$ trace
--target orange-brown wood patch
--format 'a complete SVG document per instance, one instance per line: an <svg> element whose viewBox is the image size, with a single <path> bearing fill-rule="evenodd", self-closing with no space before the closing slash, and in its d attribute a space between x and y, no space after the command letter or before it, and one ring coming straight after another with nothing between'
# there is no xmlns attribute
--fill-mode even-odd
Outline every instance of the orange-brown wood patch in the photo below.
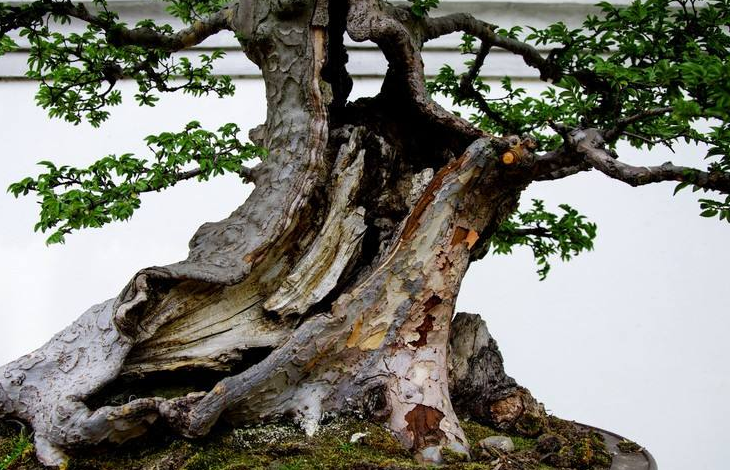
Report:
<svg viewBox="0 0 730 470"><path fill-rule="evenodd" d="M434 445L439 445L446 434L440 428L440 423L445 415L439 410L422 404L418 404L404 416L407 423L407 429L412 433L413 439L413 450L417 450Z"/></svg>

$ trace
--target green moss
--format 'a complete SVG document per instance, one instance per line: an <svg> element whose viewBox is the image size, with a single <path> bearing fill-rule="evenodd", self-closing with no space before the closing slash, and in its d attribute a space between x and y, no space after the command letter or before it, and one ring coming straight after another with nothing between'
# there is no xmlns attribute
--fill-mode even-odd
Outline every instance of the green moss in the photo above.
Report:
<svg viewBox="0 0 730 470"><path fill-rule="evenodd" d="M467 462L469 460L469 456L465 454L460 452L456 452L448 448L444 448L442 451L442 455L443 459L446 464L455 464Z"/></svg>
<svg viewBox="0 0 730 470"><path fill-rule="evenodd" d="M621 452L628 453L635 453L640 452L643 448L638 444L630 440L624 439L617 444L617 446Z"/></svg>
<svg viewBox="0 0 730 470"><path fill-rule="evenodd" d="M339 418L323 424L314 437L308 438L294 425L287 423L277 423L233 429L218 429L205 438L189 441L172 435L162 426L152 428L146 438L135 440L120 446L97 447L91 451L80 450L71 455L69 470L138 470L154 468L168 470L376 470L428 469L416 461L385 428L377 424L351 418ZM495 459L502 458L479 450L477 443L483 438L505 433L474 422L466 421L461 424L474 451L472 461L465 461L462 455L447 451L443 452L447 464L441 468L445 470L490 470ZM556 468L539 463L535 439L511 436L516 448L507 458L526 469L551 470ZM20 433L8 427L0 427L0 460L11 452ZM22 465L0 470L33 470L41 468L32 455L27 455ZM590 437L582 436L587 442L571 442L579 449L584 446L594 453L594 443ZM354 433L365 433L365 437L354 444L349 441Z"/></svg>
<svg viewBox="0 0 730 470"><path fill-rule="evenodd" d="M516 428L521 435L536 437L544 430L546 424L544 416L543 414L524 413L520 418L519 422L516 424Z"/></svg>
<svg viewBox="0 0 730 470"><path fill-rule="evenodd" d="M462 421L461 424L471 447L474 448L478 445L478 442L485 438L490 436L505 435L505 433L485 425L470 421ZM535 449L536 439L522 436L510 436L515 446L516 452Z"/></svg>
<svg viewBox="0 0 730 470"><path fill-rule="evenodd" d="M7 470L31 458L33 448L32 444L24 432L22 432L16 436L6 439L5 438L0 451L0 470Z"/></svg>

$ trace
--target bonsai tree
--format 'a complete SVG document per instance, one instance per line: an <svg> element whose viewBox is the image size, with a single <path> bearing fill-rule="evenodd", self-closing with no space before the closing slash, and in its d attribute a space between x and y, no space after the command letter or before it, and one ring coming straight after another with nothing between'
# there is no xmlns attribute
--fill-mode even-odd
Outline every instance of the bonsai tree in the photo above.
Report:
<svg viewBox="0 0 730 470"><path fill-rule="evenodd" d="M730 4L725 0L707 2L648 0L619 8L606 3L577 30L559 23L544 29L503 29L465 14L429 15L438 0L417 0L397 6L382 0L238 0L169 0L168 11L188 26L180 30L147 20L129 26L101 0L89 5L63 0L40 0L19 4L0 4L0 52L29 44L28 76L40 84L36 102L56 118L100 126L123 97L115 85L124 78L139 85L134 98L142 106L153 106L161 92L226 95L235 92L230 78L213 74L218 51L191 61L174 55L217 34L234 34L246 56L261 68L268 106L266 123L250 131L247 144L234 122L211 132L194 120L183 129L147 137L150 156L110 155L83 169L43 161L45 172L9 186L14 195L36 194L42 204L36 229L49 233L48 243L60 243L75 230L127 219L140 205L140 196L192 178L203 180L229 171L256 185L251 196L226 219L203 225L191 239L188 259L168 266L146 268L135 274L117 297L94 306L40 349L0 368L0 413L32 424L38 457L45 465L64 465L66 448L139 436L158 418L184 437L204 436L220 419L236 424L289 415L311 434L325 414L360 412L384 422L403 444L426 462L439 462L442 449L469 453L456 411L531 434L540 428L543 410L499 368L498 354L478 316L453 313L460 283L470 263L491 252L506 253L519 244L531 247L544 278L552 255L568 258L591 247L596 227L567 205L553 215L539 201L526 211L518 211L519 196L531 182L564 178L591 170L632 186L666 182L703 191L699 215L730 221L730 33ZM374 41L389 63L379 94L351 102L344 34L356 41ZM495 94L479 75L494 47L516 54L548 84L540 95L531 97L505 77ZM622 162L615 149L620 140L644 149L685 141L698 144L698 168L674 165L639 167ZM461 75L445 66L433 82L425 80L421 52L427 41L458 32L469 70ZM431 97L440 92L470 110L467 117L442 109ZM82 26L82 33L58 32L65 23ZM123 405L108 399L129 389Z"/></svg>

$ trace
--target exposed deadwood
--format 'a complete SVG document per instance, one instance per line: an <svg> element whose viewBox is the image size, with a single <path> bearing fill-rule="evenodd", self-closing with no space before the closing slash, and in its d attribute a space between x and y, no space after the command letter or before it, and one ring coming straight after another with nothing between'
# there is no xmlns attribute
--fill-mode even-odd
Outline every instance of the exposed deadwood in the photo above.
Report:
<svg viewBox="0 0 730 470"><path fill-rule="evenodd" d="M403 225L398 241L374 270L360 279L334 301L328 313L311 317L294 331L288 341L260 362L240 374L225 378L206 394L162 403L160 410L167 420L183 434L192 436L205 434L221 415L234 424L287 414L295 416L306 430L313 432L325 412L362 408L373 390L383 390L382 413L388 425L406 446L418 452L427 461L439 461L441 447L448 444L454 451L467 452L467 444L448 398L447 348L449 329L457 288L469 262L469 250L476 235L461 237L460 233L479 234L505 204L514 205L519 189L496 186L493 177L497 160L488 141L478 141L459 159L435 176ZM461 200L475 203L457 204Z"/></svg>
<svg viewBox="0 0 730 470"><path fill-rule="evenodd" d="M252 140L270 149L269 157L255 169L256 187L248 200L225 220L202 226L191 240L188 259L169 266L148 268L137 273L118 297L93 308L37 351L0 368L0 412L28 421L34 427L38 456L47 465L63 465L65 447L120 441L142 434L153 421L163 418L172 429L190 438L206 434L221 417L234 424L292 415L308 433L314 432L324 414L363 410L383 421L405 445L427 462L440 462L443 447L466 454L469 449L449 396L448 346L455 301L472 252L515 207L532 171L527 153L509 167L499 162L511 141L483 137L480 131L434 104L424 91L419 32L412 27L407 10L373 0L354 0L345 8L323 1L280 1L250 0L241 2L234 24L247 55L263 69L268 106L266 123L251 133ZM345 72L341 37L346 25L355 40L375 39L384 51L393 69L383 95L360 117L357 107L342 110L349 90L346 77L322 76ZM204 376L207 380L191 380L175 398L160 398L148 389L123 395L130 402L118 405L108 398L118 388L160 378ZM383 117L404 103L416 123L398 124L399 116ZM422 124L438 132L426 139L402 135ZM338 116L337 129L331 129L330 111ZM394 92L404 86L405 102Z"/></svg>
<svg viewBox="0 0 730 470"><path fill-rule="evenodd" d="M332 176L334 179L331 190L332 198L327 216L320 232L307 253L300 260L275 293L265 301L264 307L283 315L307 312L310 307L324 298L334 288L343 272L359 250L362 237L366 227L364 221L365 209L356 205L356 197L362 178L365 150L361 148L363 128L355 128L348 144L340 149Z"/></svg>
<svg viewBox="0 0 730 470"><path fill-rule="evenodd" d="M158 327L144 328L154 334L136 344L124 362L123 374L131 375L148 374L154 372L201 368L217 370L227 370L237 363L244 360L247 349L279 346L287 339L293 328L293 324L276 321L264 314L259 284L255 282L255 275L248 280L230 287L187 281L174 287L167 298L160 304L158 318L165 318L166 322Z"/></svg>
<svg viewBox="0 0 730 470"><path fill-rule="evenodd" d="M239 8L239 34L262 47L248 47L247 54L260 65L267 85L268 117L260 133L261 143L272 150L257 172L258 183L249 199L226 220L202 226L191 240L188 260L168 266L145 269L137 274L118 297L92 309L38 351L1 368L0 384L8 398L9 412L33 424L39 457L46 465L60 465L64 460L62 448L80 443L94 443L104 439L120 440L128 435L116 429L115 419L106 420L108 430L96 427L98 417L83 402L122 372L133 373L192 366L225 367L251 345L277 345L289 334L286 325L274 325L261 317L258 297L266 298L277 286L277 279L288 274L292 259L307 247L301 224L316 235L317 218L310 205L313 192L329 171L324 157L328 131L325 84L319 80L325 52L325 30L310 25L313 4L301 3L284 22L265 2L245 2L248 8ZM128 423L119 420L120 428L140 427L158 415L151 412L143 416L131 415ZM136 343L138 347L127 365L125 358Z"/></svg>

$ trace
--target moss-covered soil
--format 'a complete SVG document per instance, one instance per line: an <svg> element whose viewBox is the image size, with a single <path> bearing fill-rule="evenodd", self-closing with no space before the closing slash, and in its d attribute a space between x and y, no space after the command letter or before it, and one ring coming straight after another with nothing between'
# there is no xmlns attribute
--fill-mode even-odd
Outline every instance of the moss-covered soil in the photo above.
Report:
<svg viewBox="0 0 730 470"><path fill-rule="evenodd" d="M376 470L423 469L381 425L352 418L338 418L325 424L314 437L308 438L295 426L285 423L235 429L219 429L204 439L187 440L168 434L163 426L156 427L144 437L116 447L101 447L81 449L73 453L67 470L286 470L331 469ZM460 455L447 454L444 470L547 470L559 468L598 469L610 466L610 459L598 435L578 433L570 423L551 417L548 431L538 438L512 437L516 450L507 454L494 450L484 451L477 444L487 436L505 434L472 422L462 423L473 450L473 459L468 462L462 460ZM0 470L39 470L43 468L35 459L31 441L16 423L0 422ZM359 443L349 443L353 433L367 433Z"/></svg>

